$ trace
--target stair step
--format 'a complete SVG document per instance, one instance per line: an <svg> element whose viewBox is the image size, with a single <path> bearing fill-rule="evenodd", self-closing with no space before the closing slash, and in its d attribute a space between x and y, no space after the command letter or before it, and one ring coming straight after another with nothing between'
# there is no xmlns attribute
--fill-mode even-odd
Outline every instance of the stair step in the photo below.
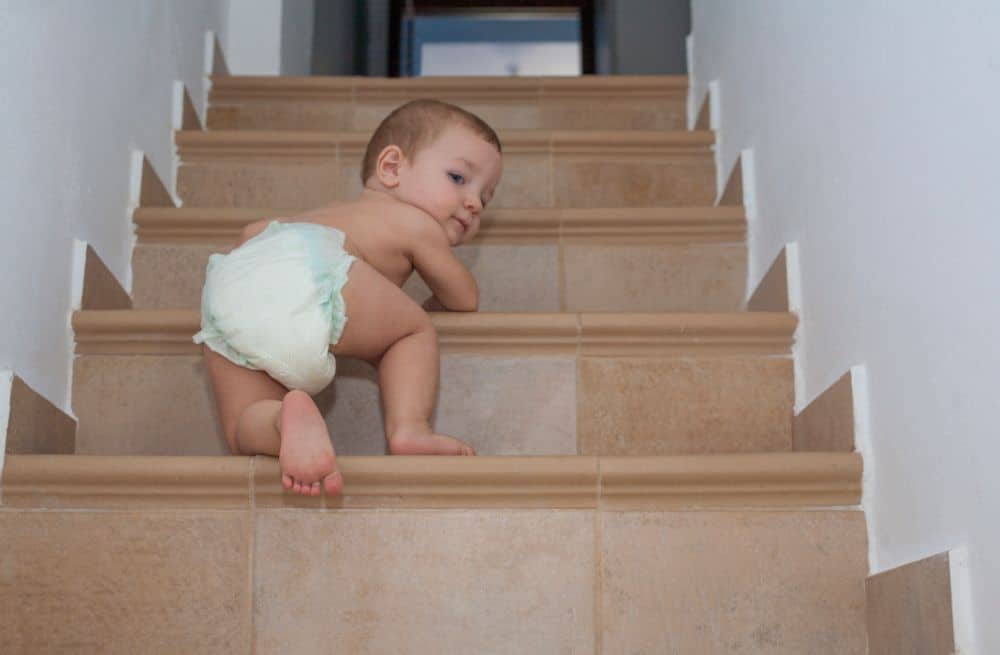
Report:
<svg viewBox="0 0 1000 655"><path fill-rule="evenodd" d="M327 651L333 634L344 652L660 652L666 643L677 652L773 652L863 655L867 543L863 513L848 507L859 502L860 458L853 454L784 454L693 458L340 458L347 494L342 500L293 498L278 490L277 463L273 458L9 456L3 482L0 543L8 573L32 589L30 601L13 604L10 624L22 627L4 642L28 653L56 650L68 643L101 643L106 650L126 651L141 638L151 652L248 652ZM46 629L37 617L66 614ZM88 613L64 612L66 606L87 606ZM93 621L92 616L115 616L115 622Z"/></svg>
<svg viewBox="0 0 1000 655"><path fill-rule="evenodd" d="M504 176L491 206L495 208L532 208L706 206L715 203L714 133L707 131L591 131L513 130L500 133L504 154ZM233 131L179 131L174 134L181 162L176 188L185 205L211 207L270 207L282 209L302 209L356 196L361 192L360 169L364 150L370 134L361 132Z"/></svg>
<svg viewBox="0 0 1000 655"><path fill-rule="evenodd" d="M476 239L454 251L478 280L481 311L557 311L737 311L742 309L746 275L745 217L742 207L702 207L694 208L518 209L490 210ZM140 208L134 214L138 240L133 256L133 301L136 308L199 308L207 259L212 252L228 252L245 224L268 217L280 216L280 209ZM431 293L416 274L403 288L412 298L422 303Z"/></svg>
<svg viewBox="0 0 1000 655"><path fill-rule="evenodd" d="M652 314L432 313L441 344L442 370L436 429L469 440L480 454L527 455L595 454L618 455L790 451L793 381L790 351L796 319L792 314L735 312L719 314ZM214 418L214 404L201 366L200 347L189 341L200 321L195 310L78 311L72 319L77 341L73 391L74 411L80 420L76 451L85 454L223 454L227 452ZM342 358L334 384L316 398L329 423L339 454L370 455L385 453L375 371L365 363Z"/></svg>
<svg viewBox="0 0 1000 655"><path fill-rule="evenodd" d="M462 77L381 79L350 77L282 77L216 76L212 78L207 122L209 129L373 131L388 112L407 101L420 98L433 98L457 104L481 117L496 129L627 129L660 130L686 129L687 76L619 76L563 78L543 77L491 78Z"/></svg>

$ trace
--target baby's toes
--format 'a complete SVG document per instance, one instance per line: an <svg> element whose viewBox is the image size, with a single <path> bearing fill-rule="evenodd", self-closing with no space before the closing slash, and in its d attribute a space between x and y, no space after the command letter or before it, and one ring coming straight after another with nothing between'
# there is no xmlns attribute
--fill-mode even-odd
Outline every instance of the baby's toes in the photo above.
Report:
<svg viewBox="0 0 1000 655"><path fill-rule="evenodd" d="M335 472L325 477L323 485L327 495L336 495L340 493L343 486L342 476L339 472Z"/></svg>
<svg viewBox="0 0 1000 655"><path fill-rule="evenodd" d="M320 495L321 491L320 486L320 482L316 480L311 486L309 491L309 495L314 497Z"/></svg>
<svg viewBox="0 0 1000 655"><path fill-rule="evenodd" d="M282 486L286 489L292 489L294 485L293 479L286 473L282 473Z"/></svg>

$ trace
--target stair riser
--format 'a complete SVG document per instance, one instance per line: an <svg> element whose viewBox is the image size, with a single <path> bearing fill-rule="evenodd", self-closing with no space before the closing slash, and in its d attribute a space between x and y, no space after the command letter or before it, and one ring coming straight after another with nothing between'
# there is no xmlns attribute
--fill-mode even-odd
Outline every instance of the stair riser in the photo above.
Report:
<svg viewBox="0 0 1000 655"><path fill-rule="evenodd" d="M666 155L650 157L616 159L612 156L505 154L503 179L491 206L501 208L647 207L654 206L706 206L714 203L715 193L714 165L710 152L706 148L704 154ZM179 195L187 206L298 209L314 207L333 201L357 198L362 188L360 177L360 155L340 162L333 156L328 159L279 163L269 160L208 161L186 162L179 168L177 185Z"/></svg>
<svg viewBox="0 0 1000 655"><path fill-rule="evenodd" d="M104 652L128 652L141 642L145 653L245 653L314 652L328 652L334 634L338 652L556 653L577 652L775 653L781 655L864 655L866 540L863 514L846 511L619 512L584 510L380 510L318 511L297 510L136 512L132 511L6 511L0 514L0 545L8 574L33 593L3 594L6 621L0 624L0 638L11 652L62 652L71 644L100 644ZM86 606L88 612L67 612L65 608ZM288 589L294 589L296 602L288 603ZM92 620L94 616L116 618L113 622Z"/></svg>
<svg viewBox="0 0 1000 655"><path fill-rule="evenodd" d="M684 245L580 245L570 244L466 245L454 250L475 276L480 288L480 311L680 311L711 312L740 310L743 300L746 269L746 253L744 244L715 243ZM136 247L133 257L133 300L136 308L199 309L205 268L210 253L228 251L215 246L151 244ZM416 274L404 287L409 296L422 303L431 293Z"/></svg>
<svg viewBox="0 0 1000 655"><path fill-rule="evenodd" d="M793 398L791 361L787 358L763 357L607 358L603 357L443 355L441 385L435 428L467 440L483 455L609 454L620 455L782 451L791 449L790 422ZM216 421L214 404L200 356L78 355L74 368L74 411L80 420L76 452L83 454L166 454L215 455L227 452ZM341 359L335 384L316 398L327 417L338 453L349 455L372 455L386 452L375 371L364 363Z"/></svg>
<svg viewBox="0 0 1000 655"><path fill-rule="evenodd" d="M686 111L684 97L664 99L614 102L602 98L599 111L595 111L592 99L576 101L541 103L537 102L481 103L457 101L444 98L479 116L496 130L522 129L596 130L686 130ZM234 103L212 103L208 113L208 128L215 130L247 129L255 130L349 131L372 132L391 111L403 103L405 98L390 102L356 105L346 102L311 101L258 101Z"/></svg>

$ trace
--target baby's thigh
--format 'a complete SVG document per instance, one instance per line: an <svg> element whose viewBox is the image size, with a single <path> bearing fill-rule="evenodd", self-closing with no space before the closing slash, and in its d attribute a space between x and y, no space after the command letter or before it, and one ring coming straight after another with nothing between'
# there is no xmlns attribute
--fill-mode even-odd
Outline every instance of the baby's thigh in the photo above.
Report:
<svg viewBox="0 0 1000 655"><path fill-rule="evenodd" d="M423 309L399 288L366 262L358 260L351 267L342 294L346 309L347 321L340 339L331 349L334 354L369 360L378 358L392 345L404 337L419 331L434 330L429 318Z"/></svg>

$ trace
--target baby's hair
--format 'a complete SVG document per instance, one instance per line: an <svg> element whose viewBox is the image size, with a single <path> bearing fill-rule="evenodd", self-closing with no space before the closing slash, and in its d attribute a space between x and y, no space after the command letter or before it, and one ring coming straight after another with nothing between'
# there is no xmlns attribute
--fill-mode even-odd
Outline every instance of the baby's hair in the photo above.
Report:
<svg viewBox="0 0 1000 655"><path fill-rule="evenodd" d="M466 127L502 152L500 141L494 130L476 115L452 104L430 99L419 99L407 103L394 110L380 123L367 145L361 171L363 185L374 174L378 156L386 146L395 145L400 148L404 156L412 160L422 148L433 142L445 128L454 125Z"/></svg>

